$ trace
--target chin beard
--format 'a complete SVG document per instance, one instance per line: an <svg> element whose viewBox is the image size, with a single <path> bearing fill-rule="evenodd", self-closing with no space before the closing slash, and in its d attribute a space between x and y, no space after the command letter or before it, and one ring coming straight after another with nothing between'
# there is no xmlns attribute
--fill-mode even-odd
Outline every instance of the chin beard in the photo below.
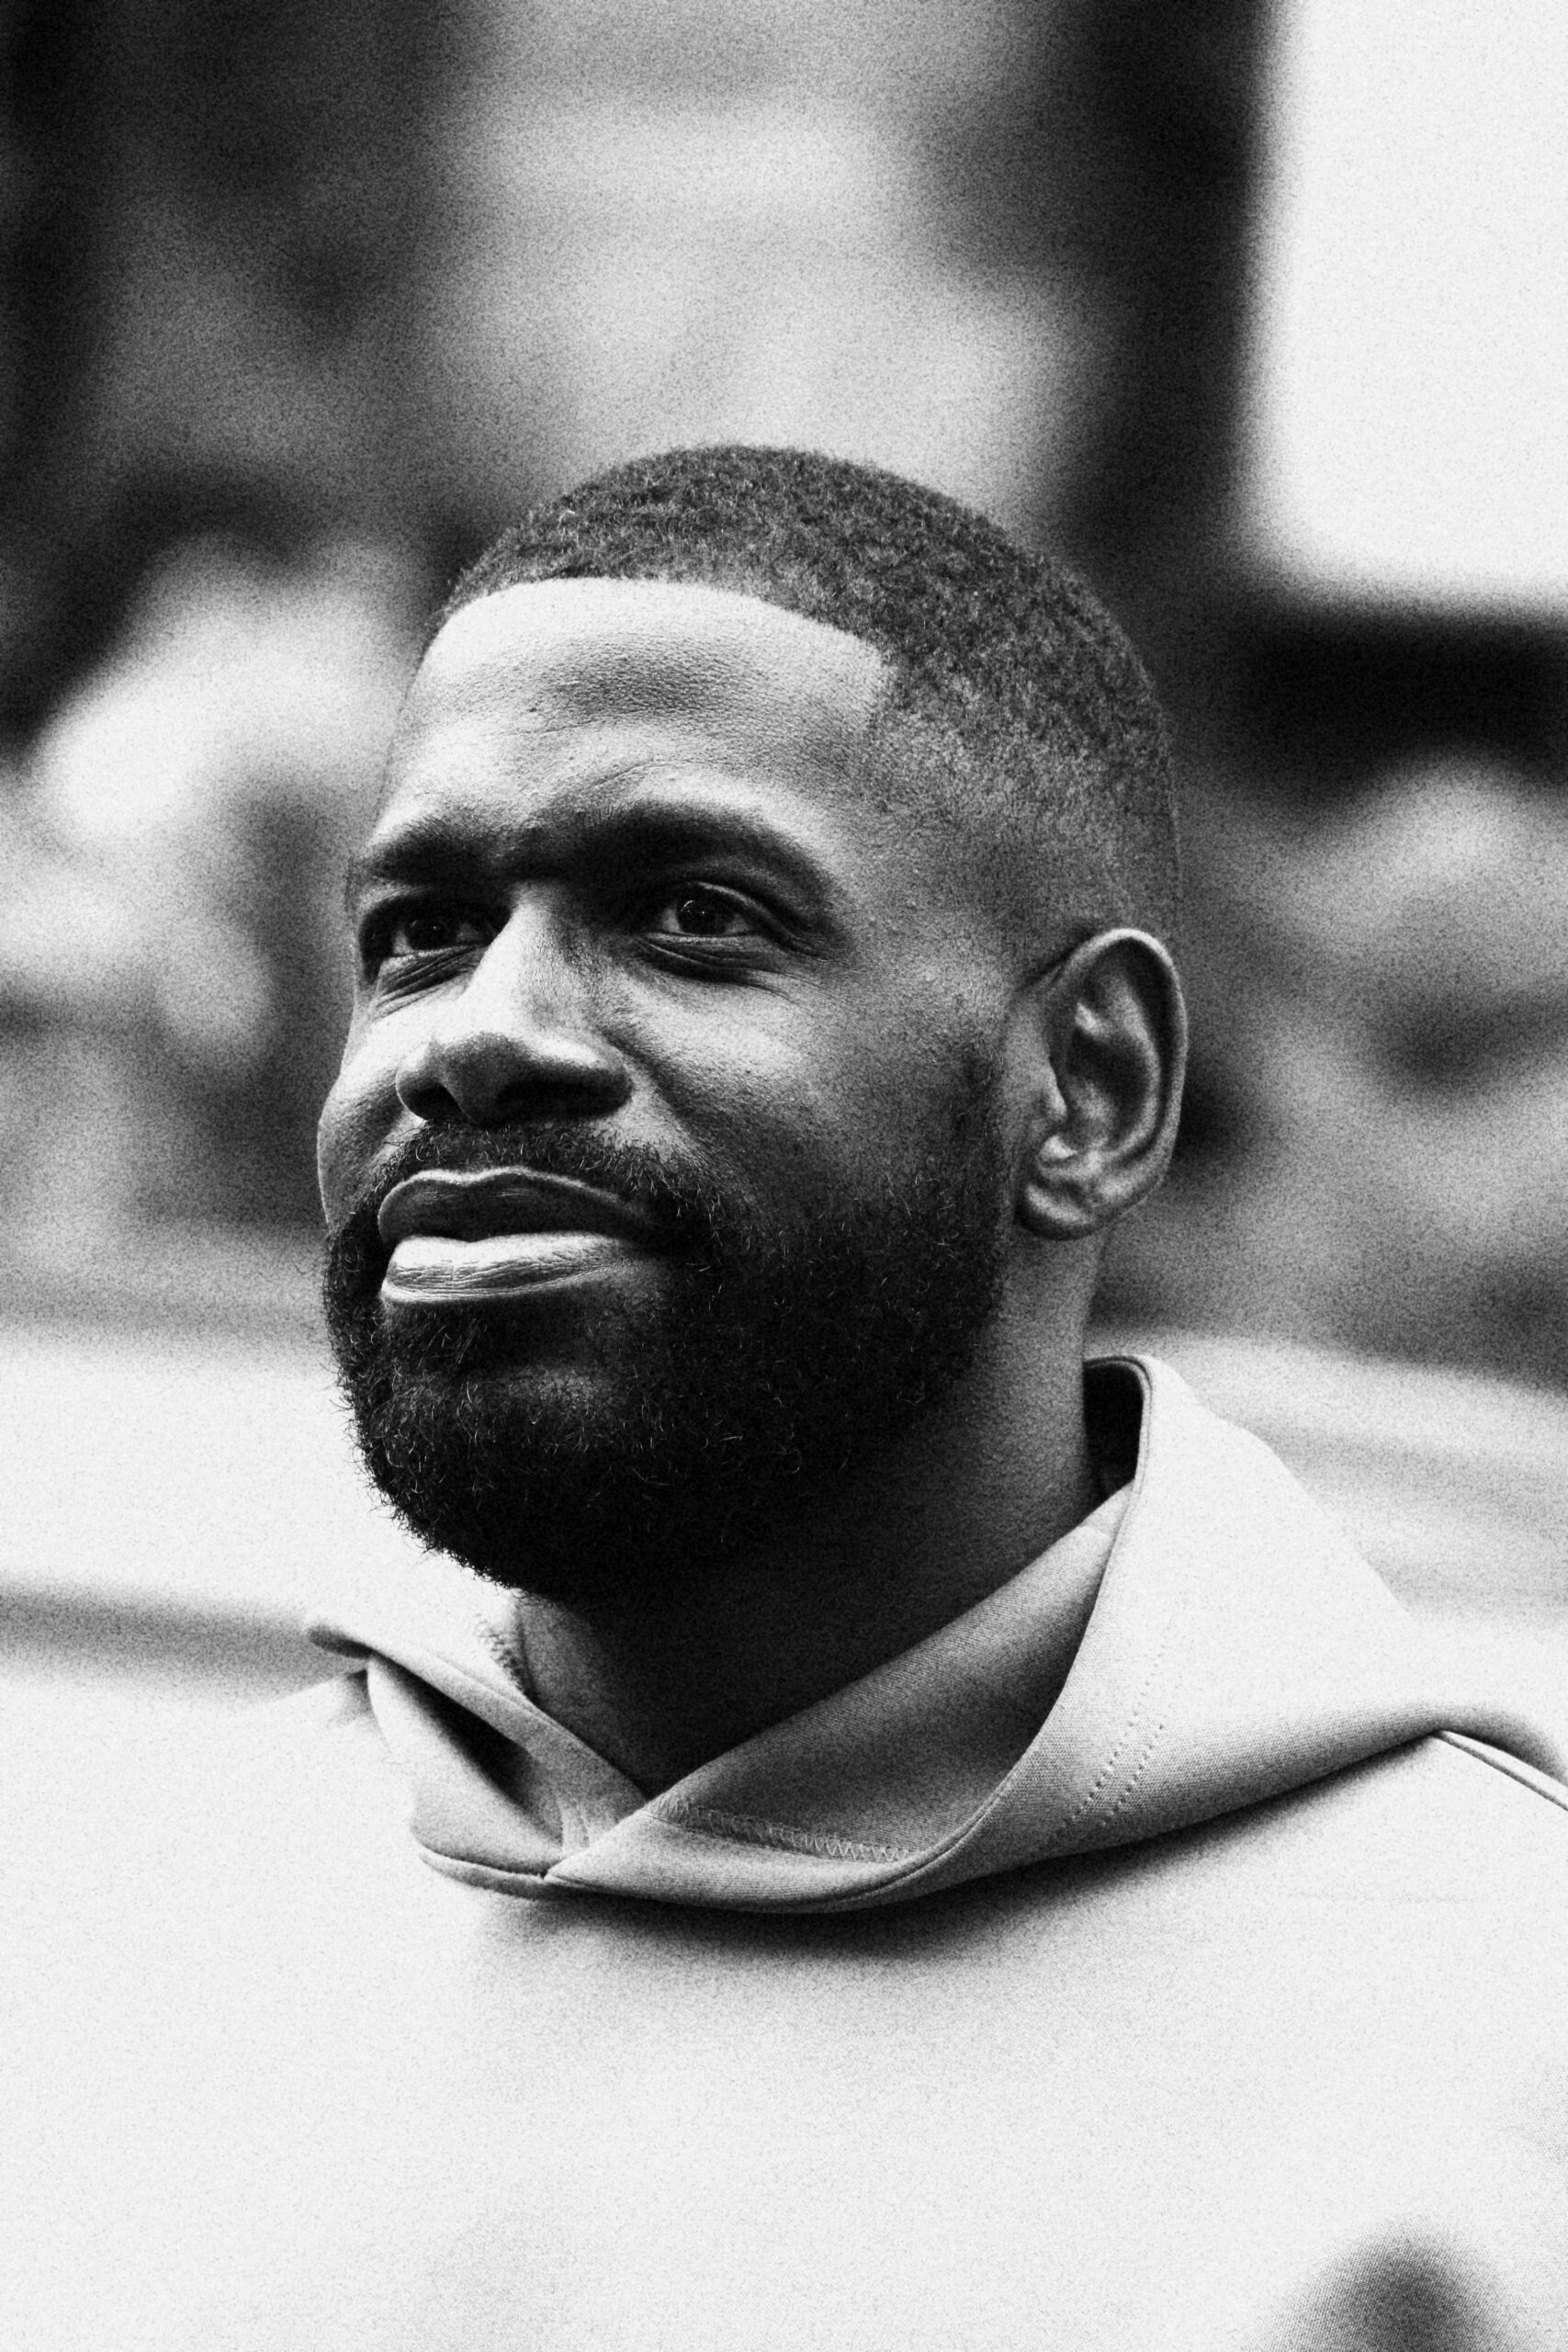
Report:
<svg viewBox="0 0 1568 2352"><path fill-rule="evenodd" d="M368 1473L414 1534L497 1583L587 1607L662 1585L690 1588L819 1507L912 1430L967 1371L999 1291L1001 1155L987 1078L971 1072L941 1148L875 1192L776 1224L635 1152L551 1124L500 1130L427 1129L329 1238L323 1301L338 1368ZM592 1182L655 1209L670 1238L663 1282L653 1303L596 1299L591 1337L561 1368L540 1364L537 1315L488 1305L386 1314L378 1296L387 1261L376 1213L391 1186L422 1167L467 1168L513 1164Z"/></svg>

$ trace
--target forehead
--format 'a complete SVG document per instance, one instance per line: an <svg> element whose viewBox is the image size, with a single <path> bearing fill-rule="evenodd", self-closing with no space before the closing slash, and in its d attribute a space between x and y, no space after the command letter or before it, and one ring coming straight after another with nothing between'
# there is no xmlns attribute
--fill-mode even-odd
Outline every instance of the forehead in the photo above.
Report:
<svg viewBox="0 0 1568 2352"><path fill-rule="evenodd" d="M518 585L476 600L446 624L425 655L400 723L392 764L392 786L461 766L466 750L526 756L553 751L561 741L641 730L649 739L696 737L746 759L764 754L769 765L851 773L865 756L872 722L887 695L891 673L877 650L854 636L742 594L686 583L575 578Z"/></svg>

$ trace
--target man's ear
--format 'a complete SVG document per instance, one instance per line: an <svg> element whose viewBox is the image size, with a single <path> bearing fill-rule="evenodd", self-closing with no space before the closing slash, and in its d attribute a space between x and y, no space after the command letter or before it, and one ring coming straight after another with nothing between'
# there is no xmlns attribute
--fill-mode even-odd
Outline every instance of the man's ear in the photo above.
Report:
<svg viewBox="0 0 1568 2352"><path fill-rule="evenodd" d="M1009 1044L1014 1102L1023 1113L1023 1147L1018 1170L1015 1208L1020 1223L1041 1238L1078 1239L1104 1229L1154 1190L1164 1174L1174 1144L1186 1059L1187 1021L1180 984L1168 950L1147 933L1123 928L1095 935L1032 982L1016 1006Z"/></svg>

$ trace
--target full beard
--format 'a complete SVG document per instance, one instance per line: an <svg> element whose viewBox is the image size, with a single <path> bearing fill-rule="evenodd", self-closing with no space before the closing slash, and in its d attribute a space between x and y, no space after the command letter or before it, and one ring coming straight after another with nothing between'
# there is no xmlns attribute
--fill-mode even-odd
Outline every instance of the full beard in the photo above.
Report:
<svg viewBox="0 0 1568 2352"><path fill-rule="evenodd" d="M1001 1159L987 1073L969 1070L937 1147L892 1182L777 1222L641 1152L549 1121L502 1129L429 1128L404 1151L329 1239L323 1299L339 1372L369 1476L418 1538L503 1586L582 1604L671 1584L689 1588L820 1508L916 1428L967 1372L999 1290ZM388 1260L376 1213L390 1186L421 1167L519 1165L593 1183L654 1210L669 1240L657 1299L597 1298L591 1328L567 1367L541 1365L536 1315L493 1305L388 1313L378 1296Z"/></svg>

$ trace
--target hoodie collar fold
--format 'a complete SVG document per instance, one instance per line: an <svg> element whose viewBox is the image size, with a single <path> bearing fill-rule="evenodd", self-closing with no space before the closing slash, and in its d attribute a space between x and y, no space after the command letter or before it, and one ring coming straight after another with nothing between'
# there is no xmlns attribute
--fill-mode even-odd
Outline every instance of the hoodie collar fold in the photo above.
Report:
<svg viewBox="0 0 1568 2352"><path fill-rule="evenodd" d="M1554 1771L1562 1761L1527 1724L1459 1687L1444 1658L1271 1453L1202 1408L1175 1373L1145 1358L1092 1365L1090 1394L1113 1410L1142 1406L1134 1479L999 1589L908 1652L650 1797L535 1705L509 1671L474 1581L436 1578L430 1605L359 1609L310 1629L321 1644L365 1661L368 1705L412 1794L411 1827L423 1857L439 1870L485 1886L549 1898L595 1892L671 1903L761 1910L837 1910L901 1900L974 1877L1153 1837L1255 1804L1437 1730L1465 1731Z"/></svg>

